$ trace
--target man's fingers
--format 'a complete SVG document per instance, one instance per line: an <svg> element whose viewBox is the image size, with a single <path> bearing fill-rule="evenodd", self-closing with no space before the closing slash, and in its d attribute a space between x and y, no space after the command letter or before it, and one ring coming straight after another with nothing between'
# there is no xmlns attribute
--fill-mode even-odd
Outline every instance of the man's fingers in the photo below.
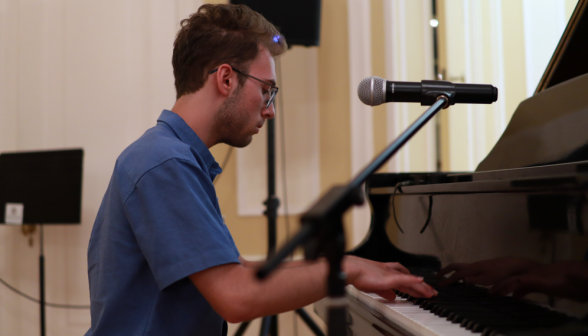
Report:
<svg viewBox="0 0 588 336"><path fill-rule="evenodd" d="M392 290L378 290L380 291L375 291L375 294L377 294L382 297L388 300L392 301L396 299L396 295L394 291Z"/></svg>
<svg viewBox="0 0 588 336"><path fill-rule="evenodd" d="M402 292L408 294L414 297L431 297L437 295L437 292L431 287L428 284L424 283L419 283L421 284L417 284L410 286L402 286L397 289L401 291Z"/></svg>
<svg viewBox="0 0 588 336"><path fill-rule="evenodd" d="M409 270L405 267L399 263L395 262L391 262L393 263L386 263L386 266L399 272L406 274L411 274Z"/></svg>
<svg viewBox="0 0 588 336"><path fill-rule="evenodd" d="M414 286L418 284L423 284L424 278L411 275L404 274L400 273L401 274L395 273L397 274L390 275L386 280L386 287L392 289L399 289L402 287L410 287Z"/></svg>
<svg viewBox="0 0 588 336"><path fill-rule="evenodd" d="M394 283L392 287L399 290L412 296L419 297L430 297L436 295L437 293L432 287L425 283L424 284L423 278L413 276L406 275L402 276L396 276L393 281Z"/></svg>
<svg viewBox="0 0 588 336"><path fill-rule="evenodd" d="M458 271L463 269L468 266L469 266L469 264L461 263L453 263L455 264L451 264L442 269L437 273L436 277L439 278L445 275L454 271Z"/></svg>

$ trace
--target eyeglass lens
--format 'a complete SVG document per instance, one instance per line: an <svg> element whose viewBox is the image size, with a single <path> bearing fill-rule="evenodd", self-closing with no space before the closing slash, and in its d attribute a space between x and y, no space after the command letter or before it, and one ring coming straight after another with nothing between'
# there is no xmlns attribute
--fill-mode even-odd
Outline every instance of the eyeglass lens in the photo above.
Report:
<svg viewBox="0 0 588 336"><path fill-rule="evenodd" d="M270 97L266 105L266 108L269 108L272 103L273 103L278 91L276 88L272 88L271 90Z"/></svg>

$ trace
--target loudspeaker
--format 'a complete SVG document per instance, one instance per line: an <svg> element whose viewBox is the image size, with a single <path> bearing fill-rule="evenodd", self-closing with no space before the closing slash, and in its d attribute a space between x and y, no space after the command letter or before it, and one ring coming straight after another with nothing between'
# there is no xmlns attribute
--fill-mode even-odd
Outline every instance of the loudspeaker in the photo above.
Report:
<svg viewBox="0 0 588 336"><path fill-rule="evenodd" d="M321 0L231 0L231 4L244 4L263 15L266 19L279 28L281 33L284 35L289 46L295 45L310 46L318 46L320 39L320 22Z"/></svg>

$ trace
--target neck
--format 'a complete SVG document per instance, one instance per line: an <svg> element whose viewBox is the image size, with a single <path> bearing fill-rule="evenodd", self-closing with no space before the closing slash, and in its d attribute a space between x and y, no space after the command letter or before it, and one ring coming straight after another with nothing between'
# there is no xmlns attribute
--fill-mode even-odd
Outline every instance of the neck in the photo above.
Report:
<svg viewBox="0 0 588 336"><path fill-rule="evenodd" d="M204 88L195 93L181 96L175 103L172 109L173 112L179 115L204 143L209 148L213 146L218 142L213 133L214 120L214 116L220 105L214 99L210 99L210 95L207 96Z"/></svg>

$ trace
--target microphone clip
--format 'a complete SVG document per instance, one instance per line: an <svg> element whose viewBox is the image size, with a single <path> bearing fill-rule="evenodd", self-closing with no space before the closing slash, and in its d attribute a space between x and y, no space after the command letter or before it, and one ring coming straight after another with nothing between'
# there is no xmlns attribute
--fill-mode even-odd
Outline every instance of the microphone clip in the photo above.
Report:
<svg viewBox="0 0 588 336"><path fill-rule="evenodd" d="M455 104L456 88L455 84L447 81L431 80L421 80L421 106L430 106L432 105L443 96L446 98L447 102L443 107L444 110L449 106Z"/></svg>

